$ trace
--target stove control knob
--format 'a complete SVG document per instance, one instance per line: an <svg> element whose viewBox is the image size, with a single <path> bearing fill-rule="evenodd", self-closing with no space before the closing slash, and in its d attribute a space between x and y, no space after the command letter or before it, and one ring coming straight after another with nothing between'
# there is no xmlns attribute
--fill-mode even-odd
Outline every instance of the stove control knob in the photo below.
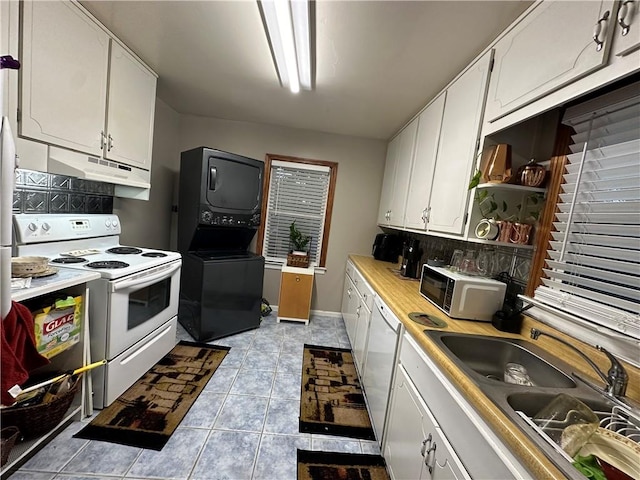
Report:
<svg viewBox="0 0 640 480"><path fill-rule="evenodd" d="M28 224L28 229L33 232L37 231L38 227L36 223L32 222Z"/></svg>
<svg viewBox="0 0 640 480"><path fill-rule="evenodd" d="M209 224L213 222L212 221L213 217L211 212L207 210L202 212L202 221Z"/></svg>
<svg viewBox="0 0 640 480"><path fill-rule="evenodd" d="M105 222L105 226L108 228L110 228L112 224L111 220L110 219L106 219Z"/></svg>
<svg viewBox="0 0 640 480"><path fill-rule="evenodd" d="M112 226L115 228L117 228L119 223L117 219L113 219L112 222Z"/></svg>
<svg viewBox="0 0 640 480"><path fill-rule="evenodd" d="M47 223L46 222L42 224L42 229L46 232L48 232L51 228L51 226Z"/></svg>

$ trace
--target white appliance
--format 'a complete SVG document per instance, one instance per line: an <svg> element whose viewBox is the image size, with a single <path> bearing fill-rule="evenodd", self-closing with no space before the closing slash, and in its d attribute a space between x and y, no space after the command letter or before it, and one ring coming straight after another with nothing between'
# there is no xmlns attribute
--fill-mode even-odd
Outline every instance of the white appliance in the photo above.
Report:
<svg viewBox="0 0 640 480"><path fill-rule="evenodd" d="M374 429L379 445L382 445L393 374L396 362L397 348L402 329L402 324L389 308L380 298L376 296L370 324L366 364L362 381Z"/></svg>
<svg viewBox="0 0 640 480"><path fill-rule="evenodd" d="M422 271L420 286L421 295L445 313L452 318L467 320L491 321L494 313L502 308L506 291L506 284L492 279L482 277L465 275L443 267L436 267L425 264Z"/></svg>
<svg viewBox="0 0 640 480"><path fill-rule="evenodd" d="M12 231L11 221L16 162L16 152L14 139L11 130L9 120L5 115L4 104L4 69L18 69L21 64L10 56L0 56L0 319L4 319L10 311L11 305L11 253Z"/></svg>
<svg viewBox="0 0 640 480"><path fill-rule="evenodd" d="M17 256L36 255L49 257L51 266L62 268L98 271L102 278L88 283L90 339L92 360L108 359L105 368L94 370L92 377L94 389L94 408L103 408L110 404L161 358L172 349L176 342L176 334L181 266L181 255L175 252L119 245L121 229L117 215L87 214L15 214L14 218L15 248Z"/></svg>

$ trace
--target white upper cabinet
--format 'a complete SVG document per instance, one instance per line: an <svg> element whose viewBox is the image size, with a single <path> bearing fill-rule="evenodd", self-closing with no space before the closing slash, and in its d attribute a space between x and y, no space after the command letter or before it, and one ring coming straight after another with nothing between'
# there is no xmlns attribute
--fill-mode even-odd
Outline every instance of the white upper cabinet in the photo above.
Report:
<svg viewBox="0 0 640 480"><path fill-rule="evenodd" d="M614 52L616 56L621 57L636 51L640 48L640 2L637 0L622 0L619 5L615 20L617 24L616 30L614 32Z"/></svg>
<svg viewBox="0 0 640 480"><path fill-rule="evenodd" d="M104 128L107 92L107 72L109 57L109 37L105 31L69 1L23 2L22 82L20 135L99 156L102 148L101 132Z"/></svg>
<svg viewBox="0 0 640 480"><path fill-rule="evenodd" d="M106 30L74 2L56 1L27 1L23 3L22 46L23 54L20 135L50 144L119 162L129 166L150 170L157 76L126 49Z"/></svg>
<svg viewBox="0 0 640 480"><path fill-rule="evenodd" d="M404 222L405 211L407 199L407 194L409 181L413 162L416 136L417 132L418 120L415 119L405 127L400 135L400 141L397 161L396 164L393 194L391 203L389 224L392 226L402 227Z"/></svg>
<svg viewBox="0 0 640 480"><path fill-rule="evenodd" d="M440 95L419 115L414 158L412 171L410 176L404 226L408 229L426 230L434 169L435 165L442 119L445 103L446 92Z"/></svg>
<svg viewBox="0 0 640 480"><path fill-rule="evenodd" d="M541 3L526 16L495 45L495 63L489 89L486 108L486 120L492 122L511 112L604 66L607 62L616 19L615 1L611 0L559 2L551 1ZM635 43L639 37L635 32ZM634 5L629 10L638 8Z"/></svg>
<svg viewBox="0 0 640 480"><path fill-rule="evenodd" d="M414 118L388 145L378 218L378 225L403 227L407 195L407 189L412 167L418 121Z"/></svg>
<svg viewBox="0 0 640 480"><path fill-rule="evenodd" d="M398 134L390 141L387 147L386 160L382 187L379 207L378 222L379 225L388 225L389 221L391 204L393 197L393 192L395 177L395 172L399 143L400 145L400 135Z"/></svg>
<svg viewBox="0 0 640 480"><path fill-rule="evenodd" d="M153 135L153 127L156 92L156 76L116 42L112 42L109 83L106 150L105 157L117 161L144 169L150 169Z"/></svg>
<svg viewBox="0 0 640 480"><path fill-rule="evenodd" d="M459 235L463 233L469 196L468 185L478 149L478 141L489 72L493 51L489 51L485 54L451 85L447 90L431 191L430 212L428 223L428 231Z"/></svg>

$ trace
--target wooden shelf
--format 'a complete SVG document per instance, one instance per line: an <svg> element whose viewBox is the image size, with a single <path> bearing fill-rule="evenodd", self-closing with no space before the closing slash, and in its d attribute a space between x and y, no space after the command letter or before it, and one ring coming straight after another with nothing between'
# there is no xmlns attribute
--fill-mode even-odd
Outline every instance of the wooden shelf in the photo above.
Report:
<svg viewBox="0 0 640 480"><path fill-rule="evenodd" d="M520 185L504 183L484 183L476 186L477 189L496 189L516 191L545 193L547 188L536 187L532 187Z"/></svg>

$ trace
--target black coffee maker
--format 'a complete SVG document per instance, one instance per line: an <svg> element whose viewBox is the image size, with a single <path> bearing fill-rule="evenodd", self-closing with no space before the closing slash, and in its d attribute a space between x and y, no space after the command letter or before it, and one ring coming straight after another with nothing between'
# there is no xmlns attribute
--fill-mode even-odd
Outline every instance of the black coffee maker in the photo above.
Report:
<svg viewBox="0 0 640 480"><path fill-rule="evenodd" d="M372 254L375 259L394 263L398 261L398 256L401 250L401 242L399 236L391 234L382 233L376 235L372 250Z"/></svg>
<svg viewBox="0 0 640 480"><path fill-rule="evenodd" d="M419 266L422 253L419 247L419 240L413 239L408 241L404 244L402 256L402 263L400 269L400 274L405 277L414 278L418 278L420 274L420 270Z"/></svg>

